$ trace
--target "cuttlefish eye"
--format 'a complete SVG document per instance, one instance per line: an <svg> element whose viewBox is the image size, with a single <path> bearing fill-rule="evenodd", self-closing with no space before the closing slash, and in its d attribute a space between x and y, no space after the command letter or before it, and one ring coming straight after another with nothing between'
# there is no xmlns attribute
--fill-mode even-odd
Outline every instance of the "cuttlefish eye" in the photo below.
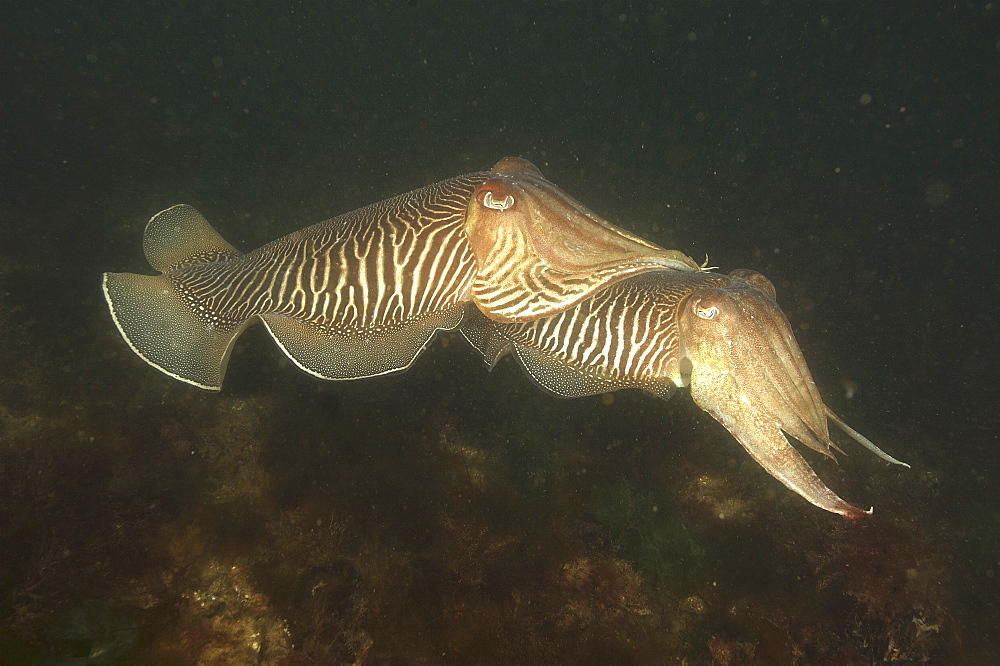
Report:
<svg viewBox="0 0 1000 666"><path fill-rule="evenodd" d="M715 305L703 304L702 299L696 299L692 305L692 310L696 316L702 319L711 320L716 318L720 310Z"/></svg>
<svg viewBox="0 0 1000 666"><path fill-rule="evenodd" d="M506 210L514 205L514 197L508 194L502 199L495 199L492 191L488 190L483 194L481 203L484 207L501 211Z"/></svg>

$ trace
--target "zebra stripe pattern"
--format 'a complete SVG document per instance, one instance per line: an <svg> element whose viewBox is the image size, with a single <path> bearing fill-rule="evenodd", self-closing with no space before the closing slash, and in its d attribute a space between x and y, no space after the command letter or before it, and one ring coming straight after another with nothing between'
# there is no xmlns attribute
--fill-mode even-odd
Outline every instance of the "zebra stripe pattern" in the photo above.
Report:
<svg viewBox="0 0 1000 666"><path fill-rule="evenodd" d="M479 269L472 288L473 300L492 320L503 322L524 322L551 315L571 307L610 284L643 272L669 270L698 271L698 265L680 252L663 249L609 223L542 177L529 163L516 173L496 173L478 189L471 207L467 227Z"/></svg>
<svg viewBox="0 0 1000 666"><path fill-rule="evenodd" d="M512 234L494 247L495 251L477 277L475 286L478 304L486 311L516 318L521 321L529 321L566 307L567 303L577 302L614 278L618 278L651 270L664 270L663 261L639 261L619 263L612 267L595 270L588 274L567 275L555 273L550 267L534 262L531 254L525 250L525 245L517 243ZM489 277L498 275L510 276L506 282L490 282Z"/></svg>
<svg viewBox="0 0 1000 666"><path fill-rule="evenodd" d="M296 232L229 262L185 265L169 273L176 290L208 327L229 331L257 314L277 313L302 321L324 333L353 334L391 330L456 305L464 299L477 268L463 228L471 193L489 174L475 173L447 180L361 209Z"/></svg>
<svg viewBox="0 0 1000 666"><path fill-rule="evenodd" d="M597 375L624 388L658 385L670 374L670 363L676 363L679 354L677 311L682 301L695 289L728 284L725 277L712 274L669 272L632 278L601 291L578 306L553 316L531 322L502 325L502 336L517 345L537 350L558 364Z"/></svg>

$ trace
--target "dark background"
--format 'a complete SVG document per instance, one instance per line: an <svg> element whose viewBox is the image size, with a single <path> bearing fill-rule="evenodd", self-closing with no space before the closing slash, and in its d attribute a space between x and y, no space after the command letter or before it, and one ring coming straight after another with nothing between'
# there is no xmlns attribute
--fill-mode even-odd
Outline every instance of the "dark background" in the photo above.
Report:
<svg viewBox="0 0 1000 666"><path fill-rule="evenodd" d="M998 8L987 2L548 2L311 3L0 3L0 551L0 661L79 657L165 661L254 653L266 662L606 659L647 663L668 654L699 661L928 659L972 663L996 656L1000 555L996 284L1000 62ZM640 394L562 402L538 391L508 363L488 375L458 337L446 336L406 375L350 384L325 384L296 373L258 330L238 344L221 397L178 384L132 357L109 321L98 284L103 270L144 272L141 232L151 214L181 201L197 206L237 248L248 249L313 222L436 180L489 167L506 154L529 158L555 183L607 218L652 240L723 268L752 267L771 278L819 385L834 411L914 469L894 470L854 447L839 466L814 460L820 474L852 501L877 506L874 527L851 528L805 504L767 477L685 394L664 405Z"/></svg>

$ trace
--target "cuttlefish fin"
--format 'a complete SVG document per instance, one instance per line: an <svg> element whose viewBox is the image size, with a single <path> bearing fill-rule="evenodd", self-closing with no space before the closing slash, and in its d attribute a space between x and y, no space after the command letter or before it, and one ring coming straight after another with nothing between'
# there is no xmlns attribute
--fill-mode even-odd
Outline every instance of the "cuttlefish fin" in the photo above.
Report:
<svg viewBox="0 0 1000 666"><path fill-rule="evenodd" d="M178 205L163 211L150 220L144 233L143 246L147 258L152 267L164 274L153 276L125 273L104 273L103 290L116 326L135 353L151 365L177 379L208 390L219 390L234 341L252 320L234 326L222 327L196 313L184 299L168 274L177 267L196 263L224 261L239 257L240 253L222 238L197 210L187 205Z"/></svg>
<svg viewBox="0 0 1000 666"><path fill-rule="evenodd" d="M499 360L513 350L513 343L501 334L499 326L487 317L473 304L469 304L466 308L465 315L458 330L463 336L481 355L486 365L491 370L495 367Z"/></svg>
<svg viewBox="0 0 1000 666"><path fill-rule="evenodd" d="M214 261L238 257L242 254L226 241L195 208L186 204L179 204L162 211L151 218L145 228L143 240L143 250L150 265L159 272L166 273L181 265L205 261Z"/></svg>
<svg viewBox="0 0 1000 666"><path fill-rule="evenodd" d="M196 314L182 298L167 275L152 276L126 273L105 273L103 277L103 290L115 324L123 337L135 353L149 364L174 378L204 389L216 391L220 389L234 341L254 318L246 320L241 326L230 328L214 327Z"/></svg>
<svg viewBox="0 0 1000 666"><path fill-rule="evenodd" d="M397 372L409 368L419 355L432 341L439 330L451 330L458 326L464 315L465 304L458 304L426 316L382 331L365 331L344 333L322 330L310 323L276 313L266 313L259 315L272 337L286 355L297 367L319 378L331 380L359 379Z"/></svg>

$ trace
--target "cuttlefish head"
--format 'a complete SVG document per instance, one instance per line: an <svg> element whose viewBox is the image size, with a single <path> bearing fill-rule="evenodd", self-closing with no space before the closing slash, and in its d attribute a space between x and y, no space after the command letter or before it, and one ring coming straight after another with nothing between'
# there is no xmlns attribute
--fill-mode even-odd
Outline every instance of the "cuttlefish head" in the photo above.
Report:
<svg viewBox="0 0 1000 666"><path fill-rule="evenodd" d="M903 465L884 453L833 415L823 402L787 320L775 301L775 288L762 274L742 269L729 274L730 286L696 289L681 304L678 319L682 373L689 376L692 397L698 405L720 422L771 475L815 505L853 519L867 513L847 502L829 489L785 437L786 433L812 449L831 457L836 446L830 439L828 418L844 428L845 432L887 460Z"/></svg>
<svg viewBox="0 0 1000 666"><path fill-rule="evenodd" d="M568 309L604 287L631 276L646 272L667 270L698 271L699 265L680 251L662 249L608 222L544 178L535 166L522 158L506 158L495 165L486 180L475 191L468 204L465 228L478 265L471 296L481 311L496 322L528 322Z"/></svg>

